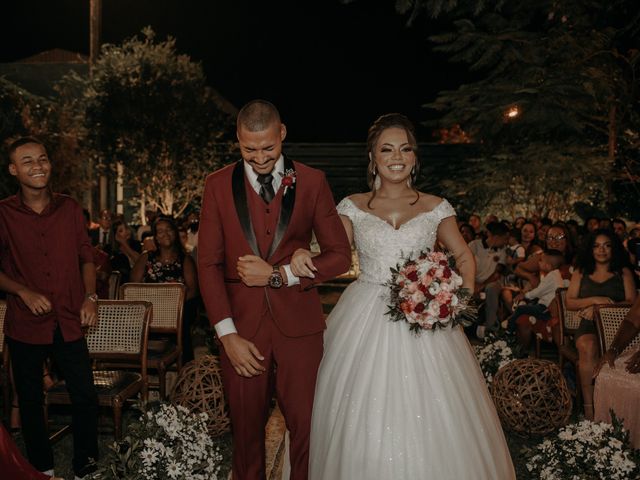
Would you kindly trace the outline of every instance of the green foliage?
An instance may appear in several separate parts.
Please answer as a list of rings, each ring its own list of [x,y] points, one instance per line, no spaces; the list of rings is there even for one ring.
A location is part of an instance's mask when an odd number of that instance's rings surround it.
[[[572,145],[534,144],[517,149],[501,149],[492,154],[481,151],[479,156],[467,160],[462,168],[463,172],[444,174],[440,182],[441,194],[452,200],[462,212],[494,213],[503,218],[529,217],[533,214],[555,218],[569,218],[575,214],[574,204],[581,201],[592,205],[602,187],[602,176],[608,172],[608,165],[599,150]]]
[[[221,165],[230,146],[227,140],[231,119],[219,109],[211,91],[205,87],[205,78],[200,64],[191,61],[189,57],[177,53],[174,38],[156,42],[152,29],[145,28],[141,37],[128,39],[121,45],[104,45],[90,79],[80,86],[83,91],[85,144],[100,165],[115,170],[119,161],[124,167],[126,181],[132,183],[140,194],[166,214],[178,215],[201,194],[204,176]]]

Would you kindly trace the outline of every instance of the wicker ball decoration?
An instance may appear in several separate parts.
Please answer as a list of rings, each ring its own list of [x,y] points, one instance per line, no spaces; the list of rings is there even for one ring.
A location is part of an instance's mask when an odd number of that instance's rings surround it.
[[[546,434],[552,432],[567,423],[571,414],[572,402],[569,391],[561,371],[557,365],[547,360],[530,359],[514,360],[499,370],[495,376],[491,390],[496,408],[503,425],[513,431],[523,434]]]
[[[170,397],[173,404],[183,406],[196,413],[206,412],[209,416],[208,425],[209,433],[214,437],[230,431],[230,421],[226,406],[218,356],[205,355],[184,365],[179,375]]]

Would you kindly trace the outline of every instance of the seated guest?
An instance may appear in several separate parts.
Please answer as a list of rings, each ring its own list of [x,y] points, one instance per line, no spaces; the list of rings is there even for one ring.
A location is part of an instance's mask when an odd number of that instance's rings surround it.
[[[593,321],[593,305],[626,302],[630,303],[635,300],[636,292],[632,274],[628,266],[628,258],[618,238],[609,230],[596,230],[588,236],[576,262],[577,269],[573,274],[567,291],[566,306],[568,310],[579,310],[579,314],[582,319],[574,338],[578,352],[579,373],[584,404],[584,414],[587,419],[593,419],[593,392],[592,379],[595,366],[598,360],[598,345],[595,325]]]
[[[623,419],[625,427],[630,431],[630,440],[636,449],[640,449],[640,346],[626,353],[622,353],[637,336],[640,331],[640,297],[638,297],[624,320],[621,324],[611,345],[602,357],[595,370],[596,381],[594,391],[595,421],[611,422],[610,410],[613,410],[617,417]]]
[[[89,230],[90,239],[93,246],[98,246],[108,253],[110,253],[111,243],[111,237],[112,215],[110,211],[105,209],[100,212],[98,220],[99,228]]]
[[[517,338],[519,342],[526,350],[530,346],[531,332],[529,325],[539,322],[547,322],[552,318],[548,307],[554,299],[556,290],[564,286],[562,275],[559,269],[564,262],[564,254],[557,250],[547,250],[542,254],[538,256],[540,273],[544,275],[539,285],[535,288],[523,291],[516,296],[514,300],[516,304],[523,300],[535,300],[537,303],[519,305],[507,321],[507,329],[512,332],[517,331]],[[516,322],[524,323],[523,327],[518,328]]]
[[[493,328],[497,323],[498,308],[504,270],[506,263],[506,252],[505,248],[508,238],[508,230],[504,225],[498,222],[492,222],[487,225],[487,239],[478,239],[469,243],[469,247],[474,255],[476,263],[475,294],[481,297],[485,297],[484,319],[482,325],[477,326],[476,335],[480,338],[484,337],[486,328]]]
[[[623,243],[627,237],[627,227],[626,222],[620,218],[614,218],[611,223],[614,232]]]
[[[520,233],[521,243],[525,250],[525,259],[529,258],[533,254],[542,251],[542,247],[539,246],[537,239],[537,229],[536,225],[532,222],[525,221],[525,222],[520,229]]]
[[[517,229],[511,229],[509,233],[509,237],[507,249],[506,262],[505,280],[501,294],[502,299],[508,312],[511,311],[513,304],[513,291],[520,291],[519,278],[514,274],[515,266],[525,260],[526,251],[521,242],[521,232]]]
[[[125,283],[129,281],[131,270],[140,255],[141,245],[134,240],[132,232],[124,220],[119,219],[114,222],[112,226],[111,233],[110,260],[112,271],[119,271],[121,274],[121,282]]]
[[[467,244],[474,240],[476,237],[475,232],[473,228],[470,224],[466,223],[462,223],[459,227],[459,230],[463,238]]]
[[[570,271],[574,260],[573,255],[574,250],[569,238],[567,228],[560,225],[554,225],[548,229],[544,244],[545,243],[548,249],[557,250],[563,253],[565,257],[565,261],[561,271],[563,278],[569,279],[571,275]],[[539,261],[537,257],[541,252],[540,250],[529,256],[524,262],[519,263],[516,267],[515,272],[518,277],[529,284],[531,288],[535,288],[540,282],[540,278]]]
[[[584,232],[585,234],[589,234],[593,232],[599,228],[600,221],[598,217],[592,216],[593,217],[589,217],[585,220],[584,227]]]
[[[131,282],[156,283],[171,283],[175,282],[184,284],[186,288],[186,300],[183,318],[183,362],[193,359],[193,350],[191,342],[191,332],[190,327],[196,313],[198,289],[196,266],[192,257],[186,254],[181,242],[178,229],[173,219],[166,217],[158,217],[152,225],[152,233],[157,250],[143,252],[136,262],[131,273]]]
[[[479,215],[475,214],[471,214],[469,217],[469,221],[468,222],[472,227],[473,228],[475,233],[475,237],[477,238],[481,235],[482,229],[482,223]]]
[[[526,218],[521,216],[519,217],[517,217],[514,221],[513,227],[517,229],[521,229],[522,227],[526,222]]]
[[[607,218],[601,218],[599,221],[599,229],[612,230],[613,232],[613,228],[612,224],[611,219]]]
[[[545,244],[547,234],[552,224],[551,220],[547,217],[543,217],[545,218],[540,219],[540,224],[537,229],[537,240],[539,245],[543,248],[552,248]]]

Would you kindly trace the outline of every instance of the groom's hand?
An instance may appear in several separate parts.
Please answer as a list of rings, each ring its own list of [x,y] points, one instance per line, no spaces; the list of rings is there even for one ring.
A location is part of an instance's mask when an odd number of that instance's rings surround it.
[[[260,364],[264,359],[255,345],[251,342],[243,338],[236,333],[230,333],[219,338],[231,363],[238,375],[249,378],[263,374],[266,369]]]
[[[239,258],[237,268],[238,275],[245,285],[252,287],[254,286],[261,287],[268,285],[270,275],[273,271],[273,267],[260,257],[253,255],[246,255]]]
[[[317,272],[317,269],[313,263],[312,259],[313,255],[310,251],[300,248],[295,251],[290,262],[290,267],[293,274],[298,277],[316,278],[314,272]]]

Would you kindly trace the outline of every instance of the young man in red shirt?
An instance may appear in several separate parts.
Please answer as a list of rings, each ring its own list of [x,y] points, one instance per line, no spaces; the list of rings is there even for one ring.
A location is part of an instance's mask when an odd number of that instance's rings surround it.
[[[5,329],[12,361],[13,376],[19,400],[22,429],[29,461],[39,470],[52,476],[54,463],[43,412],[42,365],[47,356],[52,355],[65,378],[71,396],[74,445],[73,469],[78,479],[95,468],[93,464],[97,456],[97,400],[88,351],[82,328],[95,325],[97,320],[96,272],[90,243],[81,206],[70,197],[52,192],[50,186],[51,164],[43,144],[35,138],[23,137],[9,145],[9,172],[19,181],[19,193],[0,201],[0,289],[8,293]]]

